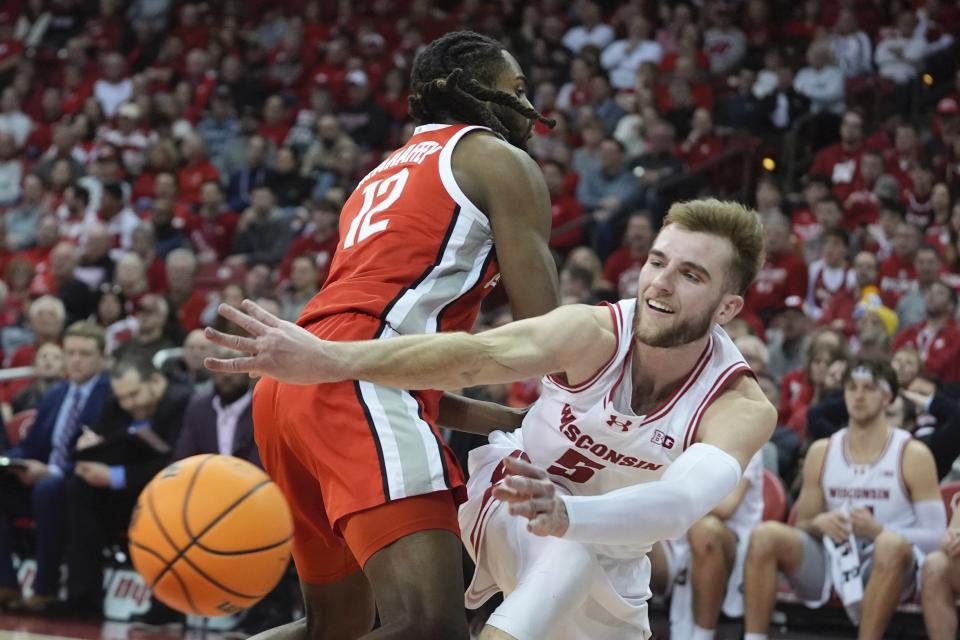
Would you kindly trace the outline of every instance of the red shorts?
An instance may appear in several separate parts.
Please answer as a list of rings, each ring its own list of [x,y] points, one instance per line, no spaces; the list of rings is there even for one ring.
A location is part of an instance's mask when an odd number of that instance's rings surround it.
[[[458,535],[455,506],[465,498],[464,478],[451,451],[445,446],[435,424],[441,392],[431,391],[408,392],[360,381],[307,386],[289,385],[265,378],[256,383],[253,402],[254,431],[264,467],[288,499],[294,520],[293,554],[301,579],[312,584],[327,584],[357,571],[371,555],[402,536],[421,530],[444,528]],[[338,314],[321,320],[306,328],[323,339],[342,341],[372,339],[379,335],[380,319],[362,314]],[[345,517],[370,510],[364,517],[364,526],[351,527],[357,532],[373,532],[378,528],[369,526],[370,516],[382,517],[382,527],[373,540],[367,533],[352,535],[344,530]],[[409,501],[400,499],[452,491],[453,499],[432,497]],[[419,506],[395,504],[415,501]]]

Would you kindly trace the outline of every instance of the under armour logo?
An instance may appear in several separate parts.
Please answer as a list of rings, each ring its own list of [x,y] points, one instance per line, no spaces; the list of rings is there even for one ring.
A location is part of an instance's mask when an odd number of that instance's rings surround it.
[[[606,424],[611,427],[617,426],[620,427],[622,432],[626,432],[628,429],[628,427],[632,425],[632,421],[628,420],[624,421],[620,421],[615,415],[611,415],[609,419]]]

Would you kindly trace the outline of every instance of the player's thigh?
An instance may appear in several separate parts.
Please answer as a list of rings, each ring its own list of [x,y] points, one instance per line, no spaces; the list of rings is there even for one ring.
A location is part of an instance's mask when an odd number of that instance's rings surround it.
[[[823,599],[829,566],[826,551],[821,541],[815,539],[806,532],[791,528],[794,535],[784,535],[783,544],[789,547],[782,552],[790,557],[790,566],[780,566],[794,594],[803,601],[817,601]],[[799,562],[797,557],[799,553]]]
[[[455,503],[449,490],[396,501],[344,517],[337,524],[347,544],[366,574],[376,598],[381,618],[385,623],[411,615],[420,616],[440,624],[452,613],[463,619],[463,598],[462,547],[460,542]]]
[[[904,549],[894,551],[898,557],[903,552],[905,569],[901,578],[900,591],[900,602],[908,601],[913,597],[920,587],[920,569],[922,565],[923,556],[919,550],[907,541],[903,540]],[[861,573],[864,585],[868,585],[877,562],[875,545],[861,554]]]
[[[282,404],[291,400],[283,396],[283,386],[271,379],[261,379],[256,385],[253,402],[253,415],[259,452],[264,468],[283,493],[290,508],[294,526],[292,546],[292,554],[300,579],[309,584],[322,585],[335,583],[346,577],[360,572],[360,567],[345,543],[335,532],[328,517],[323,482],[325,471],[314,452],[308,452],[292,444],[286,434],[302,426],[289,423],[289,416]]]
[[[771,556],[776,560],[778,568],[785,573],[790,573],[796,571],[804,560],[804,554],[808,541],[809,536],[800,530],[780,522],[766,521],[754,527],[750,535],[747,560],[765,556]]]

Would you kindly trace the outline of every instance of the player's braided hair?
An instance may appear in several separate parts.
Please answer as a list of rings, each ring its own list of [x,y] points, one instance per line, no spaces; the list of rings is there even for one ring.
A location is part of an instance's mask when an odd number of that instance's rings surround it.
[[[527,118],[541,122],[550,127],[555,126],[555,121],[544,116],[535,109],[525,106],[515,95],[490,88],[503,66],[502,45],[489,37],[470,31],[457,31],[445,35],[434,41],[418,54],[413,65],[409,103],[409,114],[421,124],[452,119],[470,124],[486,126],[508,140],[512,138],[508,127],[484,102],[490,102],[512,109]]]

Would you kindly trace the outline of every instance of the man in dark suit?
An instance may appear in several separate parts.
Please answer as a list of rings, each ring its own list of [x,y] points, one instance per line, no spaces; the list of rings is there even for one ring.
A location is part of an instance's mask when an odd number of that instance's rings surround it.
[[[197,392],[192,398],[187,408],[182,431],[175,447],[173,459],[177,460],[199,454],[220,454],[243,458],[256,465],[261,466],[258,450],[254,440],[251,404],[252,394],[251,380],[247,374],[234,374],[215,372],[211,375],[214,390],[207,392]],[[230,357],[236,353],[222,347],[213,347],[211,354],[217,357]]]
[[[5,456],[19,461],[20,465],[0,474],[0,604],[33,610],[53,599],[59,587],[59,572],[63,549],[65,483],[73,475],[75,443],[86,426],[97,423],[105,399],[109,392],[109,380],[105,373],[105,341],[103,329],[91,323],[82,320],[71,325],[65,333],[63,341],[66,381],[52,387],[41,399],[36,419],[30,432],[20,444],[6,452]],[[26,601],[20,600],[20,592],[11,557],[12,521],[19,517],[31,517],[37,525],[37,574],[34,587],[35,595]]]
[[[137,497],[149,481],[170,462],[172,449],[182,429],[185,411],[192,392],[191,386],[170,382],[155,368],[147,354],[132,351],[116,362],[110,371],[110,384],[112,392],[93,431],[85,433],[77,445],[78,462],[73,477],[66,482],[66,521],[67,527],[66,562],[68,570],[68,601],[54,603],[45,610],[50,613],[87,617],[98,616],[102,608],[102,589],[103,581],[102,550],[113,532],[127,528]],[[145,446],[135,432],[149,428],[159,446]]]

